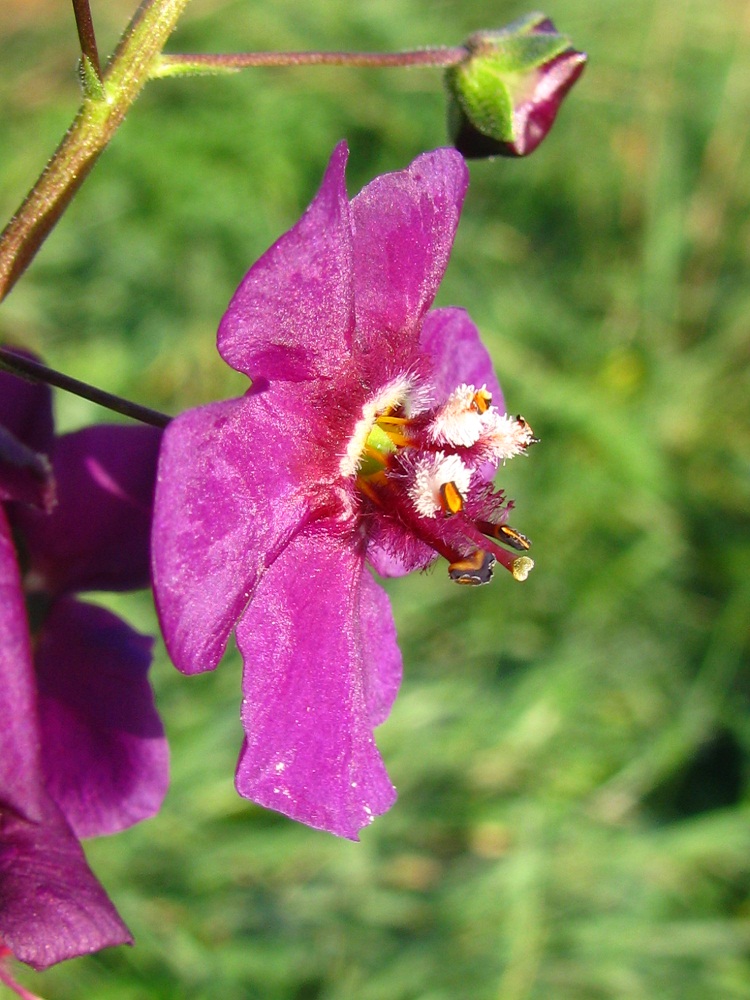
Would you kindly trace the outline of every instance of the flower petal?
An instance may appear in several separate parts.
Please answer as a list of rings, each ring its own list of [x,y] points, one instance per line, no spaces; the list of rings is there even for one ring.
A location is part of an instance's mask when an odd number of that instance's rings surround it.
[[[25,606],[17,560],[10,527],[3,508],[0,504],[0,720],[0,837],[2,841],[2,810],[7,808],[31,821],[38,821],[42,816],[44,797],[38,758],[38,737],[31,646]]]
[[[47,384],[33,383],[4,371],[0,371],[0,422],[20,441],[35,452],[47,453],[51,450],[54,433],[51,390]],[[17,354],[37,360],[34,354],[18,349]]]
[[[49,800],[42,821],[31,823],[2,806],[2,825],[0,829],[0,939],[6,943],[16,958],[39,970],[66,959],[94,952],[106,947],[132,942],[132,937],[86,862],[82,849],[54,804]]]
[[[333,152],[318,193],[298,223],[272,246],[248,272],[232,299],[219,327],[218,348],[225,361],[237,370],[253,378],[257,376],[295,381],[334,374],[348,359],[354,319],[352,287],[352,252],[349,213],[344,174],[348,150],[345,143],[340,143]]]
[[[275,383],[272,387],[184,413],[168,426],[163,440],[155,502],[152,548],[155,595],[165,640],[174,664],[186,674],[214,668],[222,655],[230,633],[252,593],[258,577],[308,517],[311,505],[324,490],[324,469],[315,452],[315,414],[301,387],[288,383]]]
[[[364,556],[354,537],[343,534],[333,521],[312,525],[294,539],[262,579],[253,600],[237,628],[237,639],[244,661],[242,720],[246,733],[235,782],[242,795],[304,823],[357,841],[358,831],[393,804],[396,796],[373,740],[371,716],[382,717],[391,698],[396,666],[395,633],[390,615],[383,622],[384,597],[375,596],[372,581],[363,576]],[[365,656],[377,656],[377,668],[365,663]]]
[[[55,483],[50,463],[46,456],[35,452],[19,441],[10,431],[0,424],[0,502],[11,500],[31,505],[49,513],[55,505]]]
[[[60,598],[54,604],[39,636],[35,658],[39,696],[39,715],[46,786],[79,838],[114,833],[157,813],[168,786],[168,749],[147,676],[153,642],[149,637],[141,636],[108,610],[68,598]]]
[[[40,577],[39,584],[45,591],[55,593],[85,590],[126,590],[147,586],[149,578],[149,540],[153,493],[161,432],[155,428],[117,425],[97,425],[63,436],[54,441],[53,464],[57,485],[58,504],[49,516],[31,510],[18,512],[18,523],[25,541],[32,570]]]
[[[385,592],[366,571],[362,576],[360,604],[360,624],[363,650],[362,655],[364,670],[365,693],[370,722],[373,727],[382,724],[389,715],[401,683],[403,668],[402,656],[397,643],[396,629],[389,599]]]
[[[351,208],[354,254],[357,347],[361,353],[376,352],[381,366],[388,360],[396,373],[408,367],[416,350],[420,321],[433,300],[447,265],[468,181],[468,170],[462,157],[453,149],[440,149],[419,156],[406,170],[377,177],[352,200]]]
[[[28,630],[19,576],[7,521],[0,506],[0,720],[0,936],[17,958],[40,969],[59,961],[131,940],[130,934],[88,866],[80,846],[61,813],[44,788],[39,753],[40,740]]]
[[[421,350],[430,356],[432,364],[431,381],[436,391],[436,402],[441,403],[462,383],[475,386],[478,390],[485,385],[492,394],[492,401],[500,413],[505,412],[505,404],[489,353],[482,342],[478,331],[465,310],[453,307],[432,310],[426,315],[422,328],[420,343]]]

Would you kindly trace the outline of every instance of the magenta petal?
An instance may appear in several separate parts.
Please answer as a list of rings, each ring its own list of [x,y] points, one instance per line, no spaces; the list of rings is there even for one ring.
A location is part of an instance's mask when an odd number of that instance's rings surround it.
[[[232,628],[249,600],[258,577],[308,516],[309,508],[324,485],[313,485],[320,472],[312,442],[300,434],[300,425],[309,431],[314,415],[305,406],[301,387],[277,384],[270,389],[183,413],[169,425],[164,435],[155,503],[152,549],[155,594],[165,640],[174,664],[186,674],[214,668],[222,655]]]
[[[364,668],[365,692],[371,726],[378,726],[388,717],[401,683],[403,669],[402,656],[397,643],[396,630],[388,594],[366,573],[362,574],[360,605],[360,626],[362,638],[362,656]]]
[[[485,385],[492,394],[494,404],[500,413],[505,412],[505,404],[489,353],[481,341],[479,333],[465,310],[453,307],[436,309],[428,313],[423,324],[420,342],[421,349],[430,357],[432,364],[431,380],[436,390],[436,402],[443,402],[453,390],[463,383],[474,386],[478,389]]]
[[[220,324],[218,335],[218,350],[229,365],[253,378],[260,375],[270,379],[299,380],[335,374],[348,360],[354,319],[353,300],[351,231],[344,173],[348,152],[346,144],[341,142],[333,152],[319,191],[300,221],[271,247],[250,270],[236,292]]]
[[[419,156],[406,170],[377,177],[352,200],[351,211],[354,243],[355,291],[358,345],[361,352],[377,351],[383,358],[385,342],[396,366],[412,362],[422,317],[433,301],[448,261],[468,181],[468,171],[462,157],[453,149],[440,149]]]
[[[242,795],[311,826],[357,841],[359,830],[392,805],[396,797],[373,739],[371,716],[381,717],[391,701],[396,669],[395,636],[390,613],[382,620],[383,598],[375,595],[372,581],[364,575],[364,561],[354,537],[342,533],[336,524],[327,521],[298,534],[262,579],[253,600],[237,628],[237,640],[244,660],[242,721],[247,736],[237,768],[236,787]],[[366,655],[379,657],[380,671],[365,661]]]
[[[153,640],[137,633],[108,610],[67,598],[60,598],[54,604],[39,636],[35,659],[39,697],[39,710],[43,765],[47,788],[79,838],[114,833],[158,812],[168,786],[168,749],[147,676]]]
[[[49,801],[45,816],[40,823],[30,823],[0,804],[2,823],[0,827],[0,939],[6,943],[16,958],[39,970],[62,960],[91,953],[106,947],[132,942],[132,937],[87,864],[82,849],[53,803]]]
[[[32,821],[39,820],[43,811],[44,795],[38,761],[38,733],[36,721],[36,702],[29,632],[21,583],[11,532],[3,509],[0,504],[0,721],[0,842],[2,838],[2,811],[6,808]]]
[[[114,425],[97,425],[57,438],[53,453],[53,464],[57,485],[58,504],[49,517],[33,511],[19,512],[18,522],[24,537],[30,563],[45,590],[55,593],[85,590],[124,590],[147,586],[149,579],[149,540],[153,494],[161,433],[156,428]]]

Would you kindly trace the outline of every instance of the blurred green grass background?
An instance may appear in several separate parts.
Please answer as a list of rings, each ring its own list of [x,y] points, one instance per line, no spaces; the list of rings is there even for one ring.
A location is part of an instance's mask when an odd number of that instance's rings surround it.
[[[136,944],[21,978],[51,1000],[256,1000],[731,1000],[750,997],[749,615],[750,611],[750,213],[750,20],[746,0],[551,0],[544,9],[591,59],[548,140],[527,162],[474,162],[466,208],[438,303],[467,306],[490,346],[510,409],[526,415],[542,442],[501,477],[517,504],[514,524],[533,538],[537,569],[523,586],[503,577],[477,592],[451,586],[442,570],[389,583],[405,658],[404,689],[377,740],[400,797],[354,845],[305,828],[239,800],[231,783],[239,742],[239,662],[233,654],[213,675],[182,679],[159,648],[153,674],[173,751],[173,784],[162,814],[130,832],[89,844],[88,856],[138,939]],[[0,310],[0,339],[23,343],[71,374],[170,412],[244,390],[214,352],[215,325],[243,272],[309,203],[336,140],[351,142],[350,191],[445,140],[440,75],[435,71],[256,70],[227,78],[151,83],[33,266]],[[392,49],[458,42],[476,28],[500,26],[530,8],[481,0],[355,0],[353,4],[196,0],[169,48],[173,51],[318,48]],[[75,31],[68,5],[50,0],[5,0],[0,15],[0,210],[10,216],[71,118],[77,102]],[[92,3],[102,48],[109,52],[132,7],[123,0]],[[109,417],[81,400],[60,397],[57,415],[66,429]],[[147,633],[157,626],[146,594],[109,600]]]

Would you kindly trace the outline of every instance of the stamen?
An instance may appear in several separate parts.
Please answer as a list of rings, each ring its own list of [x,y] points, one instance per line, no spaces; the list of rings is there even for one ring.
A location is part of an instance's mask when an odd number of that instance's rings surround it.
[[[505,524],[493,524],[489,522],[482,521],[477,524],[482,533],[494,538],[502,543],[506,544],[519,551],[527,551],[531,546],[531,542],[529,538],[510,526]]]
[[[487,412],[484,416],[482,439],[483,444],[489,449],[495,462],[504,461],[524,452],[532,444],[537,442],[530,427],[523,417],[517,416],[501,415],[494,410]]]
[[[471,477],[471,470],[466,466],[458,455],[445,455],[441,452],[422,455],[413,466],[413,478],[408,490],[416,511],[422,516],[433,517],[446,512],[446,502],[443,495],[443,487],[449,484],[461,498],[468,493]],[[461,507],[456,508],[449,503],[448,510],[456,514]]]
[[[476,586],[489,583],[492,578],[494,565],[496,560],[492,554],[481,549],[477,549],[468,556],[449,564],[449,576],[451,580],[461,585]]]
[[[446,515],[453,515],[459,513],[463,508],[464,504],[464,500],[455,482],[451,481],[442,485],[439,490],[439,493],[443,510]]]
[[[369,445],[366,445],[363,451],[363,457],[367,457],[377,461],[381,466],[383,462],[384,453],[376,448]]]
[[[397,417],[389,415],[384,415],[377,418],[377,423],[381,425],[381,426],[385,424],[406,425],[410,423],[410,419],[405,417]]]
[[[533,432],[528,423],[522,415],[518,414],[514,419],[519,427],[520,431],[528,435],[527,442],[527,447],[533,444],[539,443],[540,439],[534,436]]]
[[[373,502],[376,506],[381,507],[382,503],[381,499],[377,492],[373,487],[373,482],[385,478],[382,474],[378,474],[367,479],[360,477],[357,480],[358,489]]]
[[[340,458],[339,467],[341,475],[346,478],[356,476],[364,448],[380,416],[390,413],[402,406],[409,413],[410,395],[418,395],[415,376],[406,374],[396,379],[378,392],[363,405],[361,418],[356,423],[352,435],[347,444],[345,454]]]
[[[407,447],[413,442],[407,434],[399,433],[399,428],[406,430],[411,422],[411,418],[401,417],[396,417],[389,414],[385,414],[378,417],[373,431],[377,429],[387,436],[394,447]]]
[[[480,547],[493,555],[499,564],[509,571],[516,580],[525,580],[534,565],[533,560],[526,556],[517,557],[481,534],[481,526],[474,523],[467,518],[462,517],[461,523],[466,536],[471,539]]]
[[[402,434],[397,433],[395,430],[389,430],[385,428],[382,428],[392,443],[396,447],[405,447],[409,446],[411,442],[410,438]]]
[[[472,401],[473,408],[481,414],[487,411],[491,405],[492,401],[492,395],[484,386],[475,392]]]
[[[428,430],[429,437],[435,445],[466,448],[472,447],[479,439],[483,430],[482,414],[486,411],[485,402],[488,395],[486,388],[477,391],[474,386],[463,384],[455,389],[435,413]]]

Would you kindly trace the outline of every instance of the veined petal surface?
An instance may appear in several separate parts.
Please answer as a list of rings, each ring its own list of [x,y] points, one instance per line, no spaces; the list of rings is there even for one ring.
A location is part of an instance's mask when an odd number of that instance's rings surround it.
[[[168,786],[168,749],[147,675],[151,660],[152,639],[139,634],[106,609],[65,597],[56,600],[39,636],[35,660],[39,693],[39,716],[46,787],[63,812],[76,835],[80,838],[115,833],[157,813]]]
[[[334,375],[348,361],[354,320],[351,233],[344,173],[348,151],[345,143],[340,143],[333,152],[319,191],[300,221],[271,247],[248,272],[233,297],[219,327],[218,351],[229,365],[251,377],[297,381]]]
[[[2,813],[9,810],[32,822],[39,821],[42,815],[44,798],[38,754],[39,746],[31,646],[23,592],[11,530],[2,505],[0,505],[0,720],[0,841],[2,837]]]
[[[315,445],[302,431],[312,432],[317,418],[303,388],[287,382],[181,414],[166,429],[160,458],[152,538],[153,575],[157,605],[167,646],[175,665],[186,674],[215,668],[224,651],[230,633],[250,598],[259,578],[307,518],[322,489],[317,478],[330,476],[330,468],[318,462]]]
[[[66,959],[91,953],[113,945],[132,943],[132,937],[88,865],[80,845],[53,802],[48,800],[41,822],[32,823],[12,812],[3,810],[0,826],[0,937],[16,958],[39,970]]]
[[[356,322],[356,343],[360,356],[376,351],[380,367],[392,367],[394,372],[412,363],[418,348],[420,322],[434,299],[448,262],[468,181],[468,172],[464,160],[455,150],[441,149],[418,156],[407,169],[377,177],[352,200],[351,213],[354,247]]]
[[[289,545],[262,580],[236,632],[244,662],[242,719],[246,735],[235,781],[240,794],[316,828],[356,840],[360,829],[391,806],[396,796],[372,737],[373,719],[386,715],[397,681],[400,659],[395,646],[395,632],[390,614],[383,621],[384,599],[373,589],[374,583],[363,574],[364,562],[361,546],[350,534],[338,532],[334,522],[312,525]],[[377,658],[368,664],[365,657]]]
[[[53,465],[57,487],[57,504],[49,515],[32,510],[18,512],[17,521],[23,535],[31,568],[46,592],[54,594],[90,590],[129,590],[147,586],[149,581],[149,541],[154,488],[161,431],[151,427],[116,425],[96,425],[56,438],[53,452]]]
[[[436,402],[443,402],[456,387],[463,383],[474,386],[478,389],[485,385],[492,394],[492,401],[500,413],[505,412],[505,404],[490,355],[481,340],[478,330],[464,309],[453,307],[431,310],[425,318],[421,331],[420,348],[429,356],[432,366],[430,380],[436,391]]]

